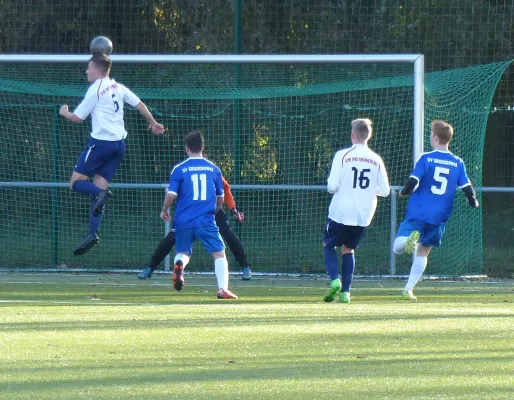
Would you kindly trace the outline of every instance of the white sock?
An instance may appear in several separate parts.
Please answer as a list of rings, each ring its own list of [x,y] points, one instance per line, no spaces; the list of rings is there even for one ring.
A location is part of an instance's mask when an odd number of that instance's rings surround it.
[[[214,261],[216,279],[217,277],[218,288],[222,288],[226,290],[228,289],[229,277],[228,263],[226,258],[219,258]]]
[[[427,265],[427,257],[417,256],[414,259],[411,269],[408,281],[404,289],[405,290],[412,290],[417,283],[421,277]]]
[[[174,263],[175,265],[178,260],[181,260],[184,268],[185,268],[188,263],[189,263],[190,257],[185,254],[181,253],[177,253],[174,259]]]
[[[400,254],[404,253],[405,249],[405,245],[407,241],[408,237],[397,237],[394,242],[393,245],[393,249],[394,253],[399,254]]]

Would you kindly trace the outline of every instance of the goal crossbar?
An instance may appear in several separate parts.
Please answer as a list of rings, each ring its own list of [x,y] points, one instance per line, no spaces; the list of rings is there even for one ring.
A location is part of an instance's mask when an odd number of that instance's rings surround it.
[[[273,54],[217,55],[213,54],[193,55],[136,54],[115,54],[110,56],[113,62],[128,63],[174,63],[178,64],[203,63],[245,64],[252,63],[293,63],[308,64],[331,63],[415,63],[425,56],[418,54],[389,54],[385,55],[375,54],[367,54],[357,55],[347,54],[343,55],[337,54],[304,55],[298,54]],[[91,56],[79,54],[16,54],[0,54],[0,62],[27,63],[72,63],[87,62]]]

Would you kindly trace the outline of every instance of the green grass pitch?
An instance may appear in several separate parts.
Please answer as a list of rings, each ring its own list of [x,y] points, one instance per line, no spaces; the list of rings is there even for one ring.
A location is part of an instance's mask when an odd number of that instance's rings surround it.
[[[232,277],[232,290],[241,297],[236,301],[216,300],[214,276],[186,276],[186,286],[180,294],[171,288],[169,276],[159,275],[148,281],[140,281],[133,275],[74,275],[70,274],[36,275],[2,273],[0,279],[0,399],[296,399],[464,399],[514,399],[514,285],[510,282],[422,282],[416,292],[418,302],[405,302],[398,297],[403,281],[356,280],[350,304],[322,303],[328,285],[326,279],[274,278],[261,277],[246,283]]]

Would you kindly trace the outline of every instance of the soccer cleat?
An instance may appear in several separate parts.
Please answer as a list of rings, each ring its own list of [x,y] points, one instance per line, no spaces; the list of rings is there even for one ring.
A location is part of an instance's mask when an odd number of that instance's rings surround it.
[[[323,300],[326,302],[332,302],[335,298],[336,294],[340,291],[341,287],[341,281],[338,279],[336,279],[330,282],[330,288],[326,295],[324,296]]]
[[[405,246],[405,251],[407,254],[411,254],[414,252],[415,248],[420,236],[420,233],[417,231],[413,231],[408,237]]]
[[[230,290],[226,289],[220,288],[217,293],[217,298],[220,299],[238,299],[238,296],[232,293]]]
[[[153,271],[148,265],[146,268],[137,274],[137,277],[140,279],[149,279],[152,277]]]
[[[84,254],[88,251],[96,244],[99,242],[99,238],[97,234],[95,233],[89,233],[83,240],[78,246],[78,247],[73,250],[73,254],[77,256],[80,255]]]
[[[348,292],[341,292],[340,297],[341,304],[342,303],[350,303],[350,293]]]
[[[183,264],[181,260],[179,260],[175,263],[172,278],[173,285],[174,287],[177,291],[181,291],[184,285],[184,281],[183,272],[184,269]]]
[[[105,206],[107,202],[112,195],[110,191],[105,189],[101,191],[96,200],[94,204],[93,210],[93,214],[95,217],[100,215],[102,213]]]
[[[242,280],[251,280],[252,276],[250,267],[249,266],[245,266],[243,267]]]
[[[415,297],[412,290],[403,290],[402,293],[402,299],[407,300],[417,300],[417,299],[416,295]]]

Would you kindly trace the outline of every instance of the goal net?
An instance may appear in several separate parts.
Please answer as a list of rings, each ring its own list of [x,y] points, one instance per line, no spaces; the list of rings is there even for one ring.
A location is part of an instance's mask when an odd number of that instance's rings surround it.
[[[42,267],[99,269],[144,267],[166,230],[159,214],[171,167],[185,158],[183,135],[190,130],[201,129],[206,139],[206,153],[220,168],[232,187],[237,206],[247,217],[242,225],[231,220],[231,225],[242,241],[249,263],[256,272],[324,273],[322,236],[331,197],[324,188],[333,156],[336,150],[350,145],[350,121],[356,118],[370,118],[374,124],[374,134],[369,146],[384,158],[392,185],[402,186],[413,166],[414,84],[413,63],[249,63],[236,65],[224,63],[126,63],[114,61],[111,77],[131,88],[147,105],[167,130],[165,136],[154,136],[138,112],[126,106],[127,154],[112,183],[113,198],[108,204],[100,232],[100,243],[84,256],[74,257],[71,251],[87,233],[90,200],[66,187],[76,161],[88,139],[90,123],[74,124],[58,116],[59,105],[68,103],[73,110],[87,89],[86,58],[82,63],[68,62],[50,63],[0,62],[0,122],[2,127],[0,161],[0,267]],[[480,187],[483,143],[489,106],[497,84],[508,63],[497,63],[455,70],[425,74],[425,147],[429,148],[428,135],[430,119],[445,119],[453,125],[456,133],[451,149],[466,162],[471,180]],[[454,216],[448,225],[442,248],[434,251],[430,261],[430,273],[454,275],[481,273],[481,212],[467,208],[463,194],[456,195]],[[390,270],[391,200],[380,198],[376,215],[357,254],[357,274],[388,274]],[[196,246],[189,271],[212,271],[212,263],[201,247]],[[408,273],[409,257],[397,257],[397,274]],[[399,198],[397,206],[397,223],[403,218],[406,202]],[[231,271],[240,271],[237,264],[227,248]]]

